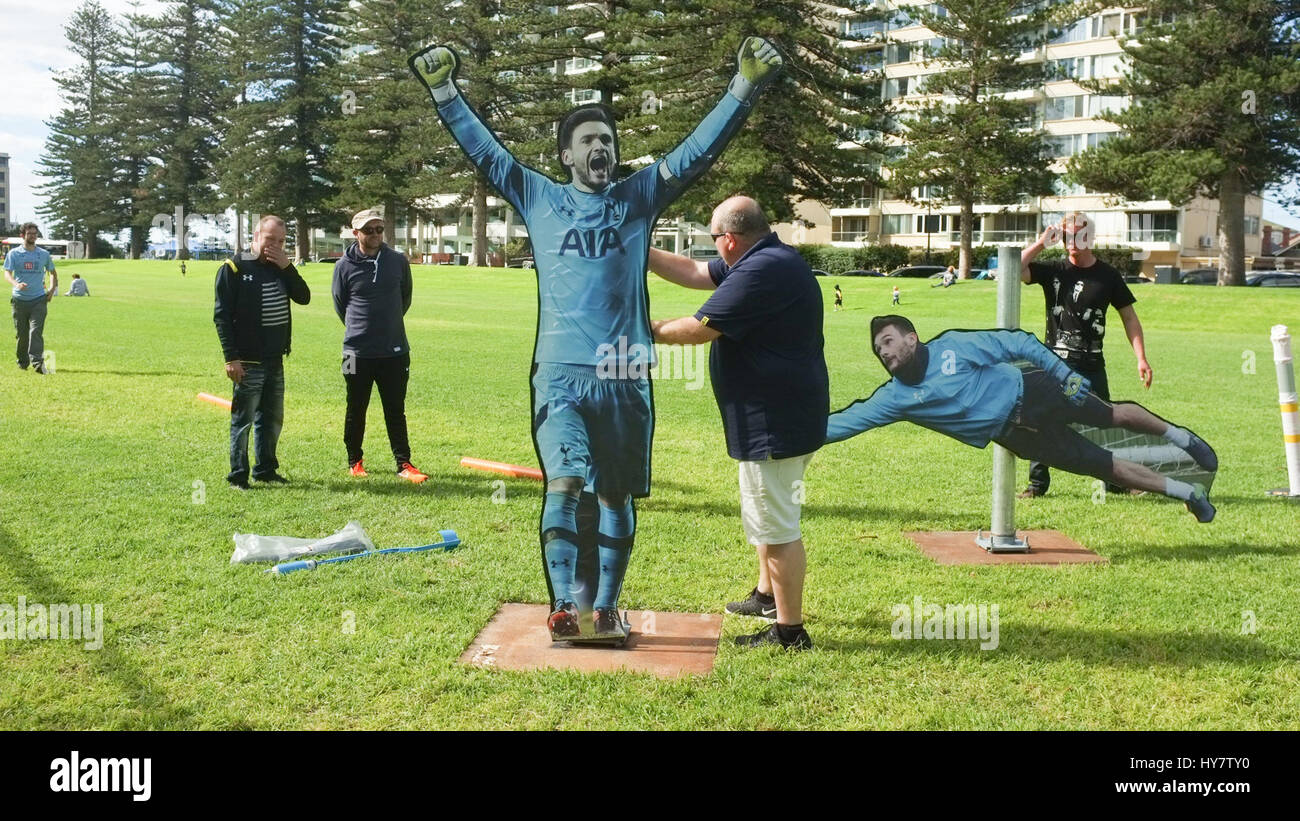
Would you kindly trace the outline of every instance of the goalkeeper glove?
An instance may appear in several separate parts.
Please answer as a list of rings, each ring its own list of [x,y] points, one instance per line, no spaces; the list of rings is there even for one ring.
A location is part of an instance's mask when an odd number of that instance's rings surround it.
[[[741,101],[750,102],[779,72],[783,63],[782,57],[773,44],[761,37],[749,37],[742,43],[737,56],[738,69],[729,86],[729,91]]]
[[[432,46],[411,56],[408,63],[414,73],[425,85],[436,104],[447,102],[458,93],[455,83],[455,74],[458,67],[458,60],[454,52],[443,46]]]

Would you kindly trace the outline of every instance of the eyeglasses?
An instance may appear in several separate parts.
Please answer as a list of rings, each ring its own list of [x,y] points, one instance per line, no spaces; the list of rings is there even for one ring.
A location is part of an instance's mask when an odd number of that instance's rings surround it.
[[[729,232],[715,233],[717,234],[711,233],[710,235],[712,240],[716,242],[720,238],[726,236]]]
[[[369,226],[359,229],[360,233],[368,235],[379,235],[384,232],[384,228],[383,224],[378,226]]]

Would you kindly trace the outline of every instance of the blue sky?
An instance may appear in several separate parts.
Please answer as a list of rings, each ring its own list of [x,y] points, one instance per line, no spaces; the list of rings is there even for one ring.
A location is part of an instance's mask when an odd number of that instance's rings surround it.
[[[47,135],[44,123],[57,113],[60,101],[51,71],[69,68],[76,59],[68,50],[62,29],[81,0],[0,0],[0,20],[5,20],[6,47],[0,50],[0,77],[5,77],[4,114],[0,121],[0,152],[10,154],[11,180],[7,181],[10,193],[10,218],[11,222],[38,221],[37,208],[43,202],[34,187],[43,181],[33,173]],[[1300,229],[1300,215],[1288,212],[1266,198],[1263,215],[1268,220]],[[99,0],[111,14],[123,14],[131,9],[128,0]],[[164,4],[155,0],[144,0],[139,7],[142,12],[153,12]]]

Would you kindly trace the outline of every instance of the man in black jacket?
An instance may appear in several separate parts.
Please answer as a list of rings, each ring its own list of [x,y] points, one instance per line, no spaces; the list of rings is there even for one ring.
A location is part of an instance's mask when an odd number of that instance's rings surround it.
[[[247,449],[249,427],[253,428],[255,461],[250,478],[260,482],[287,483],[279,473],[276,449],[283,422],[284,375],[282,358],[290,353],[291,327],[289,300],[306,305],[310,299],[310,290],[284,252],[285,224],[278,216],[268,215],[261,218],[254,232],[250,252],[239,253],[221,265],[216,276],[214,320],[226,364],[224,369],[234,385],[231,409],[230,448],[231,470],[226,480],[236,489],[247,489],[250,476]]]
[[[411,358],[402,320],[412,301],[412,278],[408,259],[383,243],[384,217],[378,210],[370,209],[357,213],[351,222],[356,241],[335,265],[332,288],[335,309],[345,326],[342,369],[347,391],[344,438],[351,475],[361,477],[368,475],[362,462],[366,415],[373,386],[378,385],[391,450],[395,459],[397,475],[418,485],[429,478],[410,463],[410,449],[404,408]]]

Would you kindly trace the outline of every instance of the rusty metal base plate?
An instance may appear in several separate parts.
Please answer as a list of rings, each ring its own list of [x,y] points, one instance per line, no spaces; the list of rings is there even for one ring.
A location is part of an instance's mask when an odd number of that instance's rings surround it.
[[[474,666],[513,670],[564,669],[583,671],[624,671],[649,673],[666,679],[690,674],[705,675],[711,672],[717,651],[722,622],[722,614],[688,614],[629,610],[626,615],[632,631],[623,646],[553,642],[547,628],[548,606],[505,602],[461,657],[460,662]]]
[[[1107,563],[1106,559],[1085,548],[1058,531],[1052,530],[1017,531],[1017,538],[1029,540],[1030,551],[1026,553],[991,553],[976,545],[976,532],[908,532],[904,534],[917,544],[921,552],[943,565],[976,565],[1021,564],[1051,565],[1085,563]]]

